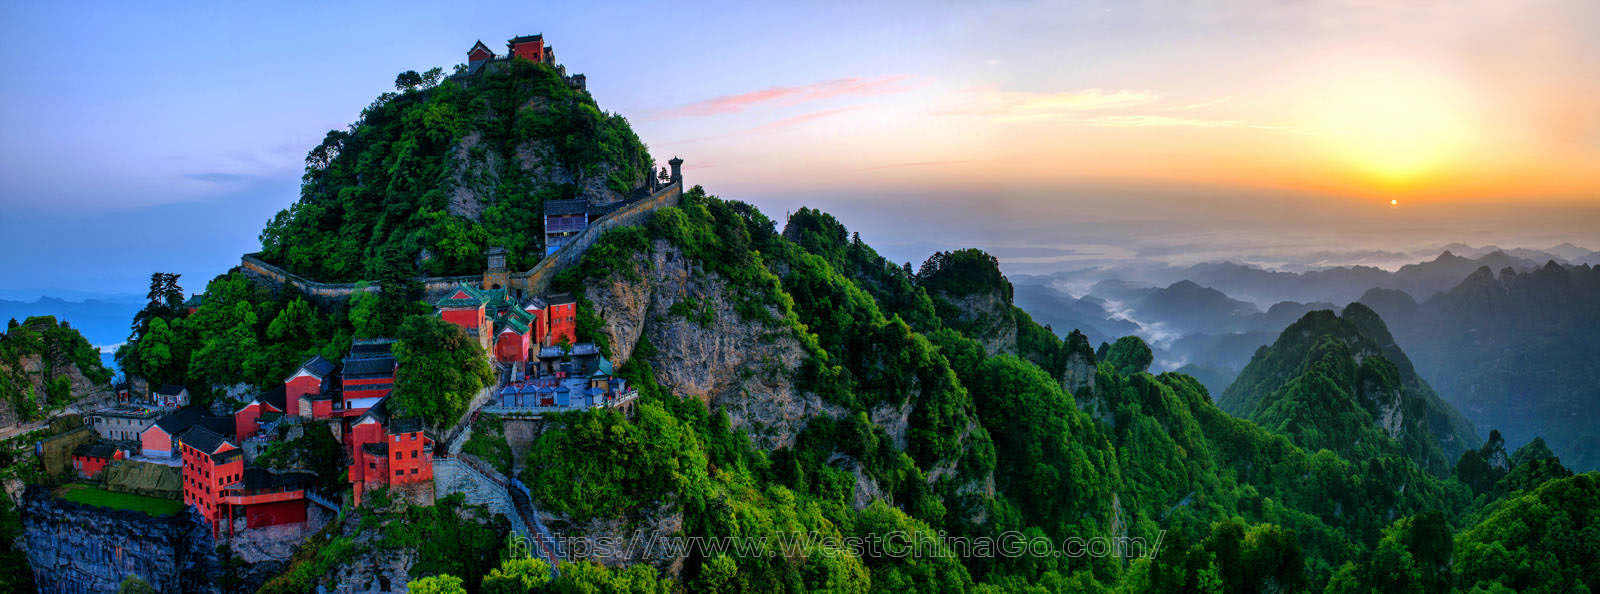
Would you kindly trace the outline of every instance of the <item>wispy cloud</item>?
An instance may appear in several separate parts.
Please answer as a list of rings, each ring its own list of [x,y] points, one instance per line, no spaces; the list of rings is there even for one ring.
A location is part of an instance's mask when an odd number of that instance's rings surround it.
[[[656,119],[708,116],[741,112],[756,106],[790,106],[803,103],[847,96],[868,96],[907,91],[913,88],[902,83],[909,79],[909,75],[893,75],[869,78],[854,77],[837,79],[800,86],[778,86],[747,93],[718,97],[657,112]]]
[[[843,113],[854,111],[865,107],[861,105],[856,105],[810,112],[781,119],[757,126],[720,134],[662,142],[652,146],[673,146],[746,135],[777,131],[797,126]]]

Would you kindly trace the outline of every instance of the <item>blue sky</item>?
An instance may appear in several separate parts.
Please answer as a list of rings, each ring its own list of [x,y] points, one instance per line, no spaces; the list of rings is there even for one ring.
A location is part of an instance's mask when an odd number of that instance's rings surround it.
[[[9,66],[0,78],[0,289],[52,288],[137,294],[152,270],[182,272],[192,291],[254,249],[261,224],[295,199],[304,153],[330,129],[345,126],[403,70],[452,65],[479,38],[497,49],[513,35],[543,32],[569,70],[584,73],[601,107],[627,115],[657,158],[685,157],[690,180],[726,197],[750,200],[776,217],[802,204],[823,205],[898,259],[918,259],[935,247],[1093,244],[1137,252],[1201,242],[1219,257],[1256,250],[1416,247],[1458,240],[1544,247],[1562,241],[1596,244],[1600,124],[1595,79],[1600,53],[1581,24],[1600,17],[1593,2],[1530,2],[1509,14],[1495,5],[1389,8],[1386,3],[1211,3],[1202,9],[1185,4],[1070,2],[942,3],[364,3],[10,4],[0,8],[0,47]]]

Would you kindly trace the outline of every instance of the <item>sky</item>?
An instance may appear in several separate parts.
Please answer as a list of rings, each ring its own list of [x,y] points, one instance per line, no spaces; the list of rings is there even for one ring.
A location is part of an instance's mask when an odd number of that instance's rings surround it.
[[[157,8],[108,3],[5,3],[0,12],[0,206],[0,291],[141,293],[151,271],[180,271],[193,290],[259,247],[257,234],[269,216],[296,200],[304,156],[328,130],[345,126],[404,70],[457,64],[477,39],[497,49],[516,34],[543,33],[569,71],[584,73],[601,108],[625,115],[658,160],[684,157],[686,179],[718,195],[754,203],[775,218],[804,205],[824,207],[894,260],[919,261],[933,250],[976,246],[994,250],[1006,265],[1049,266],[1081,259],[1292,261],[1314,253],[1330,263],[1371,263],[1364,254],[1413,255],[1452,242],[1543,248],[1567,241],[1600,250],[1600,3],[1536,1],[1510,3],[1276,2],[356,3],[164,3]]]

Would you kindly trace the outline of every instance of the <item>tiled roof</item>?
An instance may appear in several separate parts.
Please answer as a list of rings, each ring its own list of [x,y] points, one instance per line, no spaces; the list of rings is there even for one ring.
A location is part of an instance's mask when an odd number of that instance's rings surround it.
[[[177,396],[185,389],[183,385],[169,384],[165,384],[156,390],[155,394],[162,396]]]
[[[256,398],[258,401],[279,411],[287,412],[286,401],[286,390],[284,384],[277,384]]]
[[[356,378],[387,377],[393,376],[397,360],[392,356],[383,356],[355,359],[347,358],[344,362],[343,377],[347,379]]]
[[[321,378],[325,378],[335,370],[336,366],[333,362],[326,359],[319,355],[315,355],[302,364],[296,371],[304,370],[316,377]]]
[[[208,454],[212,454],[227,441],[225,437],[203,426],[196,426],[185,432],[180,439],[184,444]]]
[[[224,464],[230,462],[235,459],[243,457],[243,449],[235,448],[210,456],[215,464]]]
[[[388,338],[373,338],[369,339],[354,339],[346,359],[360,358],[376,356],[385,356],[391,353],[392,347],[396,340]]]
[[[180,408],[159,420],[154,424],[170,436],[175,436],[187,430],[195,424],[206,412],[203,407],[193,405]]]
[[[542,32],[541,34],[517,36],[507,41],[509,43],[514,44],[518,43],[536,41],[542,41]]]
[[[409,417],[398,418],[392,419],[390,423],[385,426],[389,434],[401,434],[415,432],[423,430],[423,424],[420,418],[408,416]]]
[[[496,327],[502,330],[508,327],[514,330],[520,334],[526,334],[530,329],[535,318],[531,313],[519,308],[512,307],[506,309],[495,321]]]
[[[208,416],[200,418],[196,424],[197,427],[203,427],[226,438],[231,438],[236,431],[236,426],[234,420],[231,416]]]
[[[571,304],[576,302],[576,299],[569,293],[557,293],[550,296],[547,303],[552,306],[559,305]]]
[[[279,487],[297,487],[308,484],[315,479],[315,474],[304,472],[287,472],[279,473],[260,468],[252,467],[244,469],[240,485],[244,490],[261,490]]]
[[[588,213],[588,203],[586,199],[572,199],[570,200],[558,200],[546,201],[544,204],[544,216],[580,215]]]
[[[467,284],[463,283],[458,285],[443,298],[436,302],[435,306],[439,308],[454,308],[475,307],[489,303],[489,298],[482,290]]]

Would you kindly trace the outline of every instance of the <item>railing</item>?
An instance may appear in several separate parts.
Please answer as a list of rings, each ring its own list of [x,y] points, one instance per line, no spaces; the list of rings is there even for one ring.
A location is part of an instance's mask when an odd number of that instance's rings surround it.
[[[307,499],[324,507],[332,511],[341,511],[341,506],[335,504],[331,501],[313,492],[312,490],[308,489],[305,493]]]

